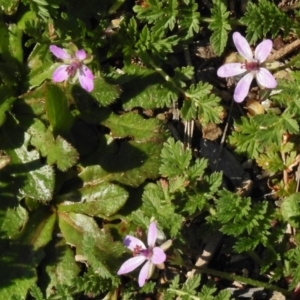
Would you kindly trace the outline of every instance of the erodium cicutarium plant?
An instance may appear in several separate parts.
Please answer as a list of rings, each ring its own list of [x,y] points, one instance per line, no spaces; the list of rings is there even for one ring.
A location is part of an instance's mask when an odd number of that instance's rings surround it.
[[[243,101],[246,97],[249,91],[250,85],[253,79],[255,78],[258,84],[263,87],[271,89],[276,87],[277,83],[275,79],[271,73],[263,66],[263,64],[269,55],[271,51],[273,44],[271,40],[267,39],[261,42],[256,48],[254,52],[254,57],[251,49],[249,44],[245,38],[238,32],[233,32],[233,41],[239,53],[245,60],[244,62],[240,63],[229,63],[222,66],[218,69],[217,74],[220,77],[229,77],[238,75],[246,73],[243,77],[238,83],[235,89],[233,97],[235,101],[239,103]]]

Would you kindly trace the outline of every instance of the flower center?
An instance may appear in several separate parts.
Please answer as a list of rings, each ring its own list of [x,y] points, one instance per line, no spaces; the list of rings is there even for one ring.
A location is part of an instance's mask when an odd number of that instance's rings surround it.
[[[137,256],[142,255],[146,257],[148,259],[150,259],[152,257],[153,253],[151,248],[146,249],[142,249],[142,247],[138,245],[133,249],[133,256]]]
[[[245,61],[245,64],[243,66],[246,70],[250,72],[253,71],[257,71],[259,68],[259,62],[257,61],[253,61],[249,62]]]
[[[73,61],[66,69],[67,72],[69,76],[73,77],[74,76],[75,76],[77,69],[79,69],[81,65],[80,62],[76,61]]]
[[[142,247],[138,245],[134,247],[136,248],[133,249],[133,256],[137,256],[141,254],[142,250]]]

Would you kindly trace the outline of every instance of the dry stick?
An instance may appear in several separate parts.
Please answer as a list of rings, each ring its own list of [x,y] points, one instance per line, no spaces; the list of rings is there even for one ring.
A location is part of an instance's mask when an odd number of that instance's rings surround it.
[[[298,39],[283,47],[274,53],[270,56],[269,56],[268,60],[272,61],[273,60],[278,60],[287,55],[295,50],[296,50],[296,48],[300,47],[300,39]]]
[[[184,134],[184,147],[189,149],[191,148],[193,132],[194,130],[194,120],[190,120],[192,121],[185,121],[184,123],[185,127]],[[186,63],[186,65],[188,65],[192,66],[191,55],[190,57],[189,47],[187,46],[185,47],[184,48],[184,55]],[[192,83],[194,84],[196,83],[195,78],[193,75],[192,79]],[[187,101],[189,100],[184,100]]]

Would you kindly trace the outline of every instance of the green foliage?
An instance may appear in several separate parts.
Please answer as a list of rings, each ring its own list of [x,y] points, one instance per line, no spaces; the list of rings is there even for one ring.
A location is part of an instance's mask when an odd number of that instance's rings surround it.
[[[182,36],[188,38],[192,37],[194,32],[198,33],[199,29],[199,21],[200,15],[198,11],[197,12],[198,6],[194,0],[182,3],[178,2],[177,0],[165,1],[149,0],[145,6],[139,5],[135,5],[133,9],[137,14],[137,18],[141,20],[146,21],[150,24],[153,24],[152,30],[155,31],[168,30],[172,31],[175,29],[176,25],[180,27],[180,32]]]
[[[192,119],[197,118],[202,122],[200,123],[206,124],[210,122],[216,123],[220,123],[220,116],[223,109],[219,106],[220,98],[214,95],[212,91],[212,86],[209,84],[200,82],[196,85],[191,85],[189,89],[187,90],[186,95],[189,98],[185,100],[181,111],[183,119],[188,120]]]
[[[105,218],[109,217],[113,215],[122,208],[128,198],[128,194],[125,189],[117,185],[111,183],[103,182],[90,186],[86,186],[81,189],[77,191],[73,191],[69,193],[60,195],[56,200],[61,203],[58,207],[58,212],[69,212],[80,213],[92,216],[96,216]]]
[[[247,35],[247,39],[251,44],[256,42],[259,39],[263,38],[266,34],[270,34],[273,38],[282,30],[285,36],[287,36],[293,26],[293,22],[289,16],[284,12],[280,11],[276,5],[270,1],[266,0],[259,0],[258,5],[250,1],[248,2],[247,9],[244,16],[240,20],[246,27]]]
[[[295,247],[297,248],[291,249],[286,253],[286,257],[284,269],[285,276],[291,276],[292,280],[289,285],[289,287],[291,290],[295,288],[298,285],[300,277],[300,251],[299,246]]]
[[[272,210],[267,201],[259,203],[252,204],[250,198],[244,198],[225,190],[219,192],[219,199],[216,199],[216,210],[214,214],[208,218],[212,222],[217,222],[221,228],[220,230],[224,233],[238,238],[234,246],[235,250],[240,253],[244,251],[254,250],[260,243],[266,246],[268,242],[269,231],[271,227],[272,214]]]
[[[214,0],[213,3],[214,4],[211,10],[212,16],[212,21],[209,25],[209,27],[213,32],[210,38],[210,41],[215,53],[218,55],[222,54],[227,43],[228,37],[228,31],[230,31],[231,27],[228,21],[229,13],[226,8],[225,1],[223,0]]]
[[[1,139],[0,146],[11,159],[11,163],[9,165],[1,175],[2,179],[1,182],[7,182],[10,178],[14,177],[15,186],[6,185],[5,189],[13,195],[17,196],[18,194],[32,198],[41,201],[49,201],[53,195],[54,185],[54,173],[52,168],[47,165],[43,165],[40,161],[39,153],[35,150],[28,151],[28,147],[29,135],[23,131],[21,126],[17,125],[13,120],[11,120],[1,127],[0,131]],[[16,194],[16,187],[19,186],[19,190]]]
[[[283,219],[287,222],[292,226],[296,228],[299,228],[300,224],[300,217],[299,210],[300,212],[299,199],[299,193],[295,193],[290,196],[285,198],[281,206],[281,211]]]
[[[220,292],[216,295],[217,290],[211,282],[203,286],[200,292],[196,292],[199,287],[201,278],[202,277],[198,274],[188,279],[180,288],[179,282],[179,276],[177,275],[173,280],[170,285],[166,293],[163,298],[169,300],[176,299],[176,296],[178,296],[182,299],[187,300],[198,300],[203,299],[212,300],[216,299],[221,300],[227,300],[231,299],[231,294],[229,290],[224,290]]]
[[[172,283],[157,284],[162,276],[169,274],[170,263],[175,275],[189,270],[185,260],[193,261],[201,249],[187,250],[185,231],[201,223],[210,232],[218,229],[231,238],[237,252],[253,251],[259,244],[268,257],[261,263],[261,271],[273,275],[273,281],[289,275],[292,279],[291,289],[299,282],[299,237],[295,236],[295,249],[291,248],[290,238],[285,231],[287,224],[299,228],[299,207],[295,171],[299,158],[299,128],[300,106],[299,97],[300,71],[289,72],[289,78],[281,80],[275,93],[268,91],[271,108],[263,115],[238,117],[238,110],[233,108],[234,126],[226,126],[233,152],[243,154],[245,159],[255,159],[252,176],[255,181],[261,168],[274,177],[257,188],[249,192],[249,198],[243,198],[236,193],[227,191],[226,173],[215,173],[211,159],[200,158],[199,134],[207,138],[207,123],[218,124],[223,129],[230,104],[226,102],[215,77],[203,76],[206,68],[217,68],[223,58],[195,59],[194,50],[202,40],[209,41],[216,55],[224,53],[229,32],[234,24],[245,25],[251,43],[281,34],[292,37],[299,32],[299,12],[282,13],[271,0],[249,1],[245,14],[237,21],[224,0],[205,1],[187,0],[106,1],[90,0],[83,4],[81,0],[1,0],[0,37],[0,242],[1,255],[0,299],[45,299],[114,298],[131,299],[144,298],[145,294],[160,295],[165,299],[230,299],[229,290],[220,291],[212,284],[195,275],[184,282],[183,277],[176,276]],[[135,280],[137,272],[124,278],[116,274],[124,260],[125,248],[121,241],[127,233],[138,236],[147,230],[150,220],[155,220],[161,234],[157,242],[158,246],[165,237],[174,239],[172,248],[168,249],[165,270],[159,271],[139,290]],[[94,74],[94,90],[88,94],[77,81],[53,82],[53,72],[64,63],[49,52],[49,45],[56,45],[68,49],[71,42],[94,58],[89,62],[85,62]],[[187,137],[181,125],[193,119],[196,125],[191,145],[186,145],[169,137],[176,132],[178,141]],[[279,189],[276,194],[283,203],[279,208],[262,199],[269,187]],[[176,106],[180,120],[171,120]],[[203,81],[197,81],[199,72]]]

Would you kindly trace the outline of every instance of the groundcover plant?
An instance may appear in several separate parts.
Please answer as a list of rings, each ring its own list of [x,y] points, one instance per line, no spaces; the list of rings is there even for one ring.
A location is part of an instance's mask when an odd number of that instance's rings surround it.
[[[300,299],[300,196],[299,191],[300,169],[300,2],[296,0],[85,0],[0,0],[1,17],[0,22],[0,294],[0,300],[55,299],[194,299]]]

